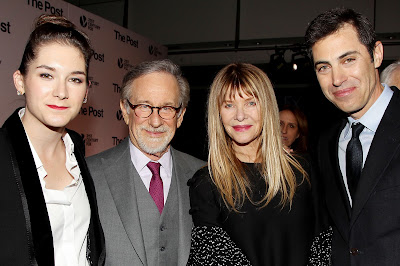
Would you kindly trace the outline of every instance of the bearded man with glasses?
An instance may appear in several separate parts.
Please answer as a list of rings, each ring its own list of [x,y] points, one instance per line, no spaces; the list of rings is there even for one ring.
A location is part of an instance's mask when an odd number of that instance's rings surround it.
[[[124,120],[129,130],[129,137],[113,148],[91,157],[87,160],[96,188],[100,218],[105,235],[107,255],[105,265],[186,265],[189,255],[192,219],[189,213],[190,206],[187,182],[200,167],[204,166],[205,162],[172,148],[170,144],[183,119],[189,99],[189,85],[182,75],[179,67],[168,59],[141,63],[128,71],[123,80],[120,104]]]

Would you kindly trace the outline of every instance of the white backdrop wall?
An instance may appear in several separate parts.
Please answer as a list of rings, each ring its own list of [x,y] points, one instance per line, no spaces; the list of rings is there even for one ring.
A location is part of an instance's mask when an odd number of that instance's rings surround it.
[[[17,107],[24,106],[24,96],[16,96],[16,90],[13,83],[12,74],[18,69],[26,42],[33,27],[33,22],[35,18],[44,13],[63,15],[89,35],[95,53],[92,59],[89,69],[89,75],[92,85],[89,91],[88,102],[82,106],[77,118],[67,126],[83,135],[86,147],[86,155],[92,155],[116,145],[127,136],[127,129],[119,109],[119,94],[123,76],[130,67],[143,61],[167,58],[167,48],[153,41],[63,1],[57,0],[2,0],[0,11],[0,79],[2,83],[0,102],[0,124],[2,124]]]

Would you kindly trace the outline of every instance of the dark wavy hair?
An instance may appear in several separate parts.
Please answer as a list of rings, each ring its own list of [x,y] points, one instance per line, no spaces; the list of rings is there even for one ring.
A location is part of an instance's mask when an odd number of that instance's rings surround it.
[[[376,41],[376,34],[372,25],[368,19],[364,16],[351,9],[343,8],[334,8],[319,15],[310,23],[306,31],[305,37],[306,45],[307,45],[310,58],[312,58],[312,46],[320,40],[336,32],[346,24],[349,24],[353,26],[357,32],[359,41],[366,47],[373,62],[373,54]]]

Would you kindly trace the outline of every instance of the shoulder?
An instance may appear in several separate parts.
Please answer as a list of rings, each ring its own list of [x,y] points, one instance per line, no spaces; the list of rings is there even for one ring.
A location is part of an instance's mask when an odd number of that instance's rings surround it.
[[[111,160],[115,162],[119,160],[120,157],[129,155],[129,137],[126,137],[121,143],[116,146],[106,150],[94,155],[90,156],[86,159],[89,166],[98,164],[103,160],[107,160],[105,161]]]
[[[188,168],[197,170],[198,169],[201,167],[206,165],[206,162],[199,159],[195,157],[185,153],[179,151],[171,147],[171,152],[173,160],[178,163],[182,166]]]
[[[335,121],[334,121],[322,129],[321,132],[319,140],[320,142],[326,140],[327,138],[331,138],[337,136],[338,136],[345,126],[347,119],[344,117]]]
[[[193,194],[200,194],[204,195],[209,194],[213,194],[217,189],[211,178],[208,167],[204,166],[197,170],[191,179],[188,180],[188,184],[190,188],[190,193]]]
[[[67,132],[69,135],[74,144],[75,148],[82,152],[84,155],[85,153],[85,146],[83,138],[83,136],[76,132],[72,130],[68,129],[67,128]]]

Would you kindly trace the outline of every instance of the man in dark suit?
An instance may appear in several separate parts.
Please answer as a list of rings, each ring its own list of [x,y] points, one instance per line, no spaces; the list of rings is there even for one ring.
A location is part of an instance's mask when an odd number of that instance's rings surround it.
[[[100,219],[104,230],[107,254],[105,265],[129,265],[186,265],[189,256],[192,220],[189,211],[190,207],[188,181],[201,166],[206,165],[203,161],[173,149],[170,144],[177,128],[181,125],[189,99],[189,86],[181,74],[179,67],[168,60],[162,60],[142,63],[132,68],[125,76],[122,84],[120,105],[124,120],[129,129],[129,137],[113,148],[91,157],[87,160],[96,188]]]
[[[325,199],[333,229],[332,244],[332,265],[400,265],[400,121],[398,117],[400,110],[400,94],[396,89],[380,83],[378,69],[383,59],[383,47],[381,42],[376,40],[375,33],[371,24],[364,16],[350,9],[338,8],[322,13],[311,22],[306,33],[306,41],[309,47],[317,77],[324,95],[338,108],[348,114],[348,118],[336,124],[326,132],[322,134],[318,148],[319,167],[321,171],[321,181],[324,185]]]

